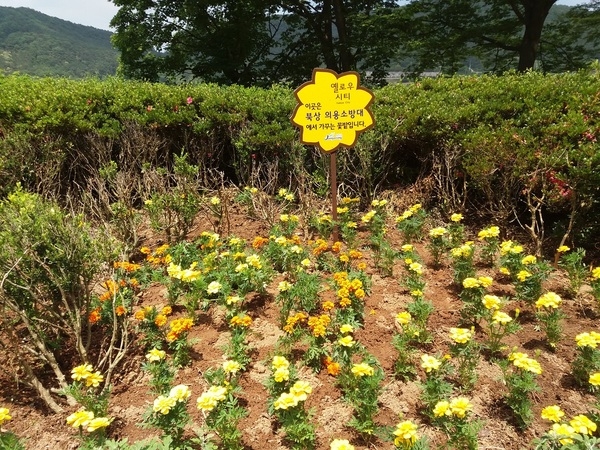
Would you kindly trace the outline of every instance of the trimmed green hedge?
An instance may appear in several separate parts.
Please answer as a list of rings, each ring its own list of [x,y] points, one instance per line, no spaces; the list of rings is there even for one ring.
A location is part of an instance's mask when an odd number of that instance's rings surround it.
[[[600,78],[598,65],[577,73],[544,75],[539,73],[425,79],[417,83],[392,85],[374,91],[375,128],[361,136],[355,148],[338,152],[338,176],[344,188],[367,199],[385,188],[410,185],[420,180],[429,180],[431,200],[446,211],[461,209],[500,222],[527,211],[526,200],[540,201],[559,234],[574,209],[578,214],[577,232],[588,239],[598,231],[592,216],[600,212],[600,154],[597,140],[600,136]],[[296,104],[291,89],[279,86],[266,89],[202,85],[171,86],[116,79],[79,81],[51,78],[38,79],[25,76],[0,76],[0,188],[5,195],[18,181],[29,189],[63,194],[87,187],[87,177],[112,160],[121,165],[135,163],[140,171],[144,163],[169,167],[173,155],[185,151],[202,170],[218,169],[237,184],[248,184],[253,169],[277,160],[281,185],[308,183],[315,192],[326,193],[326,161],[318,151],[298,144],[298,133],[288,120]]]

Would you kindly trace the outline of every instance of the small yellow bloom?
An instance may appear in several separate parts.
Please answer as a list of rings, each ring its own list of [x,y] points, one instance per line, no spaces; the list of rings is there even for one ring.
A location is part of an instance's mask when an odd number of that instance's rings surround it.
[[[170,390],[169,397],[174,398],[176,401],[181,402],[187,401],[191,396],[191,391],[187,385],[180,384],[175,386]]]
[[[454,342],[462,344],[466,343],[471,339],[472,335],[472,331],[468,329],[462,328],[450,328],[450,337]]]
[[[2,407],[0,407],[0,426],[6,421],[7,421],[12,419],[12,417],[8,408]]]
[[[87,423],[87,432],[91,432],[95,431],[100,428],[104,428],[108,427],[111,423],[112,419],[105,417],[97,417],[99,418],[94,418]]]
[[[356,377],[371,376],[374,374],[374,368],[369,365],[370,364],[364,363],[360,363],[358,364],[354,364],[351,370],[351,371]]]
[[[71,372],[72,373],[72,377],[75,381],[79,381],[88,378],[91,374],[93,370],[93,369],[92,365],[88,364],[85,364],[74,367]]]
[[[346,333],[352,333],[354,330],[353,326],[349,324],[343,324],[340,328],[340,332],[345,334]]]
[[[460,418],[464,418],[468,412],[472,409],[472,405],[468,399],[464,397],[457,397],[459,398],[452,399],[449,406],[451,411],[453,415]]]
[[[295,396],[288,392],[284,392],[275,400],[273,405],[274,409],[281,409],[286,410],[289,408],[297,406],[299,402],[299,398],[295,397]]]
[[[153,412],[159,412],[164,415],[168,414],[175,405],[177,401],[175,398],[167,396],[161,395],[154,400],[153,405]]]
[[[434,416],[437,417],[441,417],[445,415],[448,416],[452,415],[452,412],[450,408],[450,403],[447,401],[439,401],[435,406],[433,412]]]
[[[529,265],[536,264],[537,262],[537,258],[533,255],[527,255],[521,259],[521,263],[524,265]]]
[[[395,435],[394,444],[397,446],[403,445],[406,447],[408,447],[415,443],[418,437],[417,432],[418,429],[416,424],[409,420],[407,420],[397,424],[393,434]]]
[[[532,276],[532,274],[526,270],[522,270],[517,273],[517,279],[521,282],[523,282],[528,278]]]
[[[272,366],[273,369],[276,370],[280,368],[283,368],[288,369],[290,364],[288,360],[283,356],[282,356],[277,355],[273,357]]]
[[[431,372],[433,370],[438,370],[441,364],[441,362],[436,358],[432,356],[425,354],[424,353],[421,357],[421,362],[422,360],[421,366],[427,373]]]
[[[558,308],[561,302],[561,297],[553,292],[547,292],[541,296],[536,302],[535,305],[538,309],[543,307],[555,309]]]
[[[576,433],[582,434],[586,434],[590,435],[594,433],[597,429],[597,425],[586,416],[584,415],[578,415],[569,420],[569,425],[574,429]]]
[[[354,450],[354,446],[350,444],[348,440],[342,439],[335,439],[331,442],[330,446],[330,450]]]
[[[573,440],[569,438],[575,434],[575,430],[570,425],[566,424],[562,424],[554,423],[550,432],[549,431],[549,435],[558,438],[560,435],[561,439],[558,441],[563,445],[568,445],[573,443]]]
[[[241,364],[239,362],[232,360],[227,360],[225,361],[224,361],[222,366],[225,373],[229,373],[234,374],[238,372],[241,368]]]
[[[459,213],[455,213],[450,216],[450,220],[453,222],[459,222],[463,220],[463,215]]]
[[[93,412],[84,410],[80,410],[68,416],[66,420],[67,424],[72,427],[77,428],[85,426],[94,418]]]
[[[165,351],[154,348],[148,352],[145,357],[150,362],[157,362],[165,358],[166,357],[166,353]]]
[[[569,251],[571,249],[567,246],[565,245],[561,245],[563,246],[558,247],[557,252],[560,253],[564,253]]]
[[[98,387],[100,383],[104,380],[103,375],[99,372],[93,372],[88,375],[85,379],[86,385],[88,387],[92,386],[94,387]]]
[[[338,340],[338,344],[345,347],[352,347],[354,344],[355,343],[353,338],[352,335],[348,335],[343,337]]]
[[[491,295],[487,294],[488,295],[484,295],[482,302],[486,309],[493,310],[497,310],[501,308],[502,302],[500,298],[495,295]]]
[[[589,375],[589,383],[593,386],[599,386],[600,384],[600,372],[596,372]]]
[[[273,378],[276,382],[280,383],[284,381],[288,381],[289,379],[289,370],[286,368],[280,367],[275,370],[273,374]]]
[[[411,314],[407,311],[399,312],[396,316],[396,320],[399,324],[404,325],[405,325],[411,322],[412,318]]]
[[[541,418],[548,420],[555,423],[559,423],[564,415],[564,413],[558,405],[551,405],[542,409],[541,414]]]

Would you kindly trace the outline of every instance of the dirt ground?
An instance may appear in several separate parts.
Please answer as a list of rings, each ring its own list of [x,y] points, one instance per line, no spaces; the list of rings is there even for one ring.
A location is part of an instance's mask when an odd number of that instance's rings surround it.
[[[550,423],[540,418],[541,408],[557,403],[569,417],[591,410],[594,397],[575,386],[569,369],[576,353],[575,336],[584,331],[598,330],[599,306],[585,286],[575,299],[567,296],[567,278],[555,270],[545,285],[545,290],[553,290],[563,297],[566,319],[562,321],[563,337],[554,351],[550,351],[536,325],[530,306],[513,301],[504,310],[512,313],[516,307],[523,312],[519,317],[522,330],[505,340],[509,348],[515,347],[539,360],[544,372],[537,378],[541,389],[533,398],[535,420],[527,430],[521,431],[514,426],[510,411],[502,400],[507,392],[500,368],[483,358],[479,361],[477,386],[466,394],[474,405],[474,416],[484,423],[478,439],[480,449],[513,450],[533,448],[532,441],[548,430]],[[432,449],[445,443],[444,433],[430,425],[421,411],[419,380],[424,378],[424,371],[419,367],[417,380],[407,382],[394,379],[393,367],[397,354],[391,340],[396,331],[395,316],[412,299],[398,281],[403,270],[399,261],[391,277],[382,277],[375,268],[370,251],[366,246],[364,252],[368,266],[366,270],[372,277],[372,289],[366,300],[365,326],[354,335],[378,359],[386,374],[377,423],[393,426],[403,418],[417,421],[421,433],[429,437]],[[278,325],[278,309],[274,299],[281,276],[277,277],[267,289],[271,295],[265,300],[251,300],[248,309],[253,319],[249,340],[252,362],[241,378],[242,402],[250,414],[240,422],[247,450],[285,450],[283,434],[275,419],[267,414],[265,380],[270,373],[268,357],[282,332]],[[65,418],[75,407],[68,407],[64,415],[51,414],[26,386],[2,374],[0,389],[0,406],[9,407],[13,419],[4,424],[4,428],[25,439],[27,449],[64,450],[78,448],[77,432],[65,424]],[[154,398],[149,391],[147,375],[141,369],[145,351],[134,344],[114,381],[109,410],[114,421],[109,430],[109,436],[134,442],[158,433],[137,426],[144,411]],[[356,449],[392,449],[392,443],[378,440],[366,444],[346,423],[353,411],[342,399],[333,377],[324,370],[317,374],[306,368],[300,368],[300,377],[310,382],[314,389],[305,405],[315,411],[314,422],[317,426],[317,450],[328,449],[333,438],[349,439]],[[423,353],[443,355],[449,351],[448,329],[459,325],[461,303],[447,262],[439,269],[431,269],[431,258],[423,243],[415,245],[426,264],[426,298],[432,301],[435,309],[429,320],[429,328],[434,334],[434,342],[422,348]],[[222,348],[229,336],[220,311],[215,308],[201,314],[189,337],[197,339],[192,364],[178,372],[175,382],[188,384],[195,400],[207,386],[201,375],[206,369],[220,365],[223,360]],[[255,235],[267,233],[267,229],[243,214],[232,212],[230,234],[251,240]],[[139,306],[167,304],[165,287],[154,285],[139,294]],[[496,279],[490,293],[508,295],[514,292],[511,285],[502,281],[497,272],[480,266],[478,275],[490,275]],[[193,400],[189,402],[189,411],[196,425],[202,425],[202,417]],[[394,229],[390,234],[394,247],[399,248],[404,242]],[[148,233],[144,244],[154,244]],[[199,222],[198,233],[207,225]],[[305,243],[312,236],[300,236]],[[482,340],[482,334],[478,332],[475,339]]]

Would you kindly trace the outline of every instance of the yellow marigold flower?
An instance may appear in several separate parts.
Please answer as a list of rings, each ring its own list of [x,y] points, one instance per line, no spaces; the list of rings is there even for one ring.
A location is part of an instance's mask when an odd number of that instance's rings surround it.
[[[510,275],[510,270],[508,268],[504,267],[500,267],[499,271],[500,271],[501,274],[506,275]]]
[[[443,227],[438,227],[431,229],[429,232],[429,236],[434,238],[441,237],[447,233],[447,229]]]
[[[304,268],[308,268],[311,267],[311,262],[308,258],[304,258],[300,263]]]
[[[452,399],[449,405],[451,411],[453,415],[460,418],[464,418],[468,412],[472,409],[472,405],[468,399],[464,397],[457,397],[459,398]]]
[[[188,386],[182,384],[174,386],[170,391],[169,397],[173,398],[177,401],[182,402],[187,401],[191,396],[191,392]]]
[[[441,364],[441,362],[436,358],[432,356],[425,354],[424,353],[421,357],[421,362],[422,360],[421,366],[427,373],[431,372],[433,370],[438,370]]]
[[[401,250],[404,252],[412,252],[414,250],[414,246],[411,244],[405,244],[401,246]]]
[[[162,395],[154,399],[153,406],[153,412],[159,412],[164,415],[168,414],[175,405],[177,401],[175,398]]]
[[[463,215],[459,213],[455,213],[450,216],[450,220],[453,222],[459,222],[463,220]]]
[[[491,295],[487,294],[488,295],[484,295],[482,302],[486,309],[492,310],[490,309],[497,310],[501,308],[502,302],[500,298],[495,295]]]
[[[295,382],[293,386],[290,389],[290,394],[294,396],[298,401],[305,401],[308,394],[312,393],[312,387],[309,383],[305,381],[300,380]]]
[[[211,386],[208,391],[204,392],[197,400],[197,408],[202,410],[206,412],[210,411],[214,409],[218,403],[226,398],[227,389],[225,387],[217,386]]]
[[[582,347],[587,347],[596,348],[598,344],[598,340],[591,333],[585,332],[577,335],[575,339],[576,339],[577,346]]]
[[[339,303],[340,307],[344,308],[352,303],[349,297],[342,297],[344,298],[340,298]]]
[[[411,314],[407,311],[399,312],[396,316],[396,320],[399,324],[404,325],[405,325],[411,322],[412,318]]]
[[[553,292],[547,292],[541,296],[536,302],[535,305],[538,309],[543,307],[547,308],[551,308],[555,309],[559,307],[561,300],[560,296]]]
[[[219,292],[221,290],[222,286],[218,281],[214,281],[210,283],[209,284],[207,288],[207,293],[210,294],[215,294]]]
[[[344,253],[339,256],[340,263],[341,262],[345,263],[349,262],[350,259],[348,255]]]
[[[517,279],[522,282],[523,282],[528,278],[532,276],[532,274],[526,270],[522,270],[517,273]]]
[[[85,379],[86,385],[88,387],[98,387],[100,383],[104,380],[103,375],[99,372],[93,372],[88,375]]]
[[[286,368],[281,367],[276,369],[273,374],[273,379],[277,382],[281,382],[289,380],[289,370]]]
[[[354,364],[351,370],[354,376],[359,377],[368,376],[372,376],[374,373],[374,368],[369,365],[370,364],[364,363],[360,363],[358,364]]]
[[[489,288],[493,283],[493,278],[488,276],[481,276],[477,278],[481,286],[485,288]]]
[[[80,410],[68,416],[66,419],[67,424],[72,427],[77,428],[85,426],[94,418],[93,412],[84,410]]]
[[[528,265],[535,264],[537,263],[537,259],[536,256],[532,255],[527,255],[521,259],[521,263],[524,265]]]
[[[146,246],[144,246],[140,248],[140,253],[145,254],[143,255],[148,255],[152,252],[150,248]]]
[[[364,290],[362,288],[358,288],[354,293],[355,296],[360,299],[364,298],[366,294]]]
[[[569,425],[574,429],[576,433],[582,434],[586,434],[590,435],[594,433],[597,429],[597,425],[586,416],[584,415],[578,415],[569,420]]]
[[[298,405],[299,399],[290,393],[288,392],[284,392],[275,400],[273,405],[274,409],[281,409],[286,410],[289,408],[294,407]]]
[[[410,291],[410,295],[413,297],[423,297],[424,294],[422,290],[417,290]]]
[[[349,221],[345,223],[346,228],[352,229],[356,229],[357,227],[357,223],[353,221]]]
[[[548,434],[555,438],[562,438],[558,441],[563,445],[568,445],[573,443],[573,440],[569,438],[575,434],[575,430],[570,425],[562,423],[562,424],[555,423],[552,427]]]
[[[423,267],[420,263],[416,262],[411,262],[409,265],[409,270],[419,275],[421,275],[423,272]]]
[[[564,413],[558,405],[551,405],[542,409],[541,414],[541,418],[548,420],[552,422],[559,423],[564,415]]]
[[[600,372],[596,372],[589,375],[589,383],[593,386],[599,386],[600,384]]]
[[[454,342],[462,344],[466,343],[471,339],[472,335],[472,331],[468,329],[464,328],[450,328],[450,337]]]
[[[395,437],[394,441],[394,445],[398,447],[402,445],[406,447],[409,447],[416,442],[418,438],[417,431],[418,429],[416,424],[409,420],[398,423],[396,426],[396,428],[393,433]]]
[[[411,211],[409,210],[407,210],[403,212],[402,215],[397,217],[395,221],[397,222],[395,223],[400,223],[405,220],[411,217],[414,213]]]
[[[408,209],[414,213],[417,212],[422,208],[422,204],[421,203],[417,203],[413,205]]]
[[[523,252],[524,250],[523,246],[516,244],[518,245],[513,245],[509,251],[514,254],[519,254]]]
[[[463,280],[462,284],[465,289],[472,289],[477,288],[481,286],[481,282],[477,279],[472,277],[468,277]]]
[[[375,215],[376,214],[376,210],[372,210],[370,211],[361,217],[361,221],[364,223],[369,223]]]
[[[492,317],[492,322],[497,323],[505,325],[512,321],[513,319],[507,314],[501,311],[495,311]]]
[[[352,335],[348,335],[343,337],[338,340],[338,344],[345,347],[352,347],[354,344],[355,343],[353,338]]]
[[[141,310],[136,311],[134,315],[134,318],[139,321],[141,321],[145,319],[145,310],[143,309],[139,309]]]
[[[435,417],[449,416],[453,414],[450,408],[450,404],[449,402],[444,400],[445,401],[441,401],[437,402],[433,410],[433,413]]]
[[[557,248],[557,250],[558,253],[564,253],[569,251],[571,249],[568,246],[564,245],[561,246]]]
[[[278,285],[278,292],[284,292],[289,290],[292,286],[292,284],[287,281],[280,281]]]
[[[235,326],[249,327],[252,323],[252,319],[250,316],[246,315],[241,316],[239,315],[235,315],[230,321],[230,325]]]
[[[353,326],[349,324],[343,324],[340,328],[340,332],[343,333],[352,333],[354,330]]]
[[[8,408],[2,407],[0,407],[0,426],[6,421],[7,421],[12,419],[12,417]]]
[[[283,368],[288,369],[290,364],[288,360],[283,356],[282,356],[277,355],[273,357],[272,366],[272,368],[276,370],[277,369]]]
[[[362,262],[358,263],[357,266],[356,266],[358,270],[363,271],[367,268],[367,264],[365,262]]]
[[[165,358],[166,356],[166,352],[162,350],[154,348],[148,352],[145,356],[148,361],[151,362],[157,362]]]
[[[74,367],[71,372],[72,376],[72,380],[78,381],[83,380],[87,378],[92,374],[93,368],[91,364],[84,364]]]
[[[93,432],[101,428],[105,428],[109,426],[111,424],[112,420],[111,418],[103,417],[97,417],[99,418],[94,418],[87,423],[87,428],[86,428],[88,432]]]
[[[330,446],[330,450],[354,450],[354,446],[350,444],[348,440],[342,439],[335,439],[331,442]]]
[[[600,267],[596,267],[591,270],[591,277],[593,280],[597,280],[600,279]]]

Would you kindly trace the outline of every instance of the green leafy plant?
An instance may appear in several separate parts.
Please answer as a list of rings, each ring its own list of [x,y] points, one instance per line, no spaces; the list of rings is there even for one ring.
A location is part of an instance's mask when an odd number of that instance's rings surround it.
[[[504,381],[508,389],[508,393],[505,399],[506,403],[513,412],[517,425],[522,429],[527,428],[533,420],[533,416],[531,395],[540,390],[539,386],[536,381],[536,376],[542,373],[541,367],[537,361],[520,352],[513,352],[509,354],[508,359],[501,362],[501,368],[503,369]]]
[[[446,444],[448,448],[464,450],[478,450],[477,436],[483,425],[481,421],[471,418],[472,405],[469,399],[465,397],[457,397],[450,400],[441,400],[437,402],[433,410],[433,423],[442,428],[446,434],[448,439]]]

